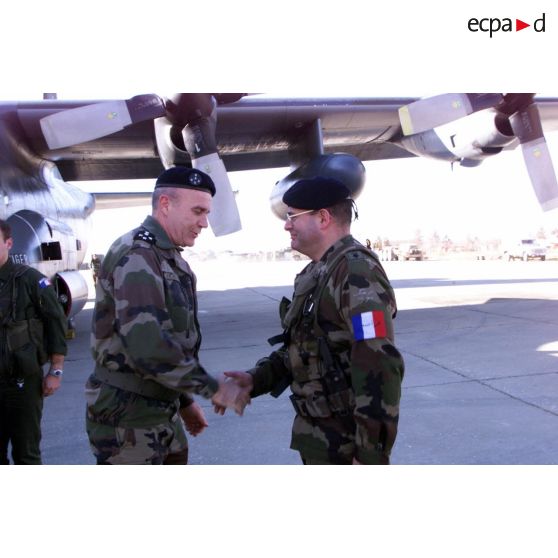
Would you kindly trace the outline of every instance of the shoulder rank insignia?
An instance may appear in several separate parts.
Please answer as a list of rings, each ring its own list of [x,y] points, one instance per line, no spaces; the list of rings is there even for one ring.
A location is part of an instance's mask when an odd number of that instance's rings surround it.
[[[154,244],[156,243],[156,239],[154,235],[146,229],[142,228],[137,232],[133,238],[135,239],[133,240],[141,240],[146,242],[150,244]]]

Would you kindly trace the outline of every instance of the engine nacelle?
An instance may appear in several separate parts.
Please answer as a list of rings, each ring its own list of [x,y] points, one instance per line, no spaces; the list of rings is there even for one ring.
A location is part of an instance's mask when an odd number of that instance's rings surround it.
[[[82,275],[77,271],[68,271],[55,274],[55,284],[58,295],[58,299],[62,306],[67,317],[72,317],[82,310],[86,303],[88,298],[88,286],[86,281]]]
[[[487,157],[499,153],[505,148],[515,148],[519,143],[512,131],[508,119],[491,109],[486,109],[425,132],[401,138],[399,142],[404,148],[413,153],[420,156],[451,161],[463,161],[465,166],[473,166],[472,161],[476,160],[481,161]]]
[[[82,258],[80,253],[84,249],[70,227],[52,219],[46,219],[37,212],[29,210],[21,210],[11,215],[8,220],[12,230],[13,245],[9,255],[13,262],[32,266],[49,278],[55,287],[66,316],[71,317],[79,312],[85,305],[88,295],[87,281],[76,270]]]
[[[84,249],[81,240],[77,238],[72,228],[66,224],[52,219],[46,219],[37,212],[29,210],[22,210],[13,214],[7,219],[12,229],[13,245],[10,254],[13,261],[33,266],[50,278],[57,272],[77,269],[79,264],[83,259]]]

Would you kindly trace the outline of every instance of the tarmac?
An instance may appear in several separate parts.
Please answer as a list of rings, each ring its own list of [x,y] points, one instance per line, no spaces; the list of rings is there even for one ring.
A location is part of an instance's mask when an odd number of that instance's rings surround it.
[[[399,310],[396,320],[396,344],[404,356],[406,367],[400,411],[399,433],[392,455],[392,464],[558,464],[558,262],[469,261],[384,262],[396,294]],[[291,296],[293,277],[307,262],[297,261],[249,262],[233,258],[191,263],[198,277],[199,308],[203,339],[200,361],[210,373],[248,368],[271,350],[266,339],[280,332],[278,304],[282,296]],[[299,454],[289,449],[293,410],[286,391],[281,397],[262,396],[253,400],[242,418],[229,411],[222,417],[214,414],[209,400],[197,399],[205,411],[210,426],[198,437],[190,440],[190,463],[195,465],[228,464],[300,464]],[[70,342],[62,388],[55,396],[45,399],[42,452],[44,464],[94,464],[85,431],[84,384],[93,367],[88,345],[93,300],[75,319],[77,336]]]

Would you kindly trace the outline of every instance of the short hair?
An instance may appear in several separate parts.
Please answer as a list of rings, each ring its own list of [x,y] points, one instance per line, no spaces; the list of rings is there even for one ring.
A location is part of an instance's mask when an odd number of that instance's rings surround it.
[[[3,237],[4,242],[12,237],[11,231],[11,227],[7,221],[0,219],[0,232],[1,230]]]
[[[327,208],[327,210],[332,216],[339,225],[344,226],[350,225],[352,220],[353,215],[354,201],[351,199],[346,199],[334,205]]]
[[[152,198],[152,209],[154,210],[158,209],[161,196],[166,195],[171,201],[175,202],[178,200],[178,196],[177,189],[170,187],[158,187],[153,191]]]

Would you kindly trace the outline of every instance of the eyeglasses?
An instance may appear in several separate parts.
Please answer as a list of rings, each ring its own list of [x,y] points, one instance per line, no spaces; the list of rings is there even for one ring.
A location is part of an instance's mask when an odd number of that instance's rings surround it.
[[[287,212],[286,217],[289,222],[293,223],[295,219],[296,218],[302,215],[309,213],[315,212],[317,210],[308,210],[297,213],[292,214],[294,213]]]

